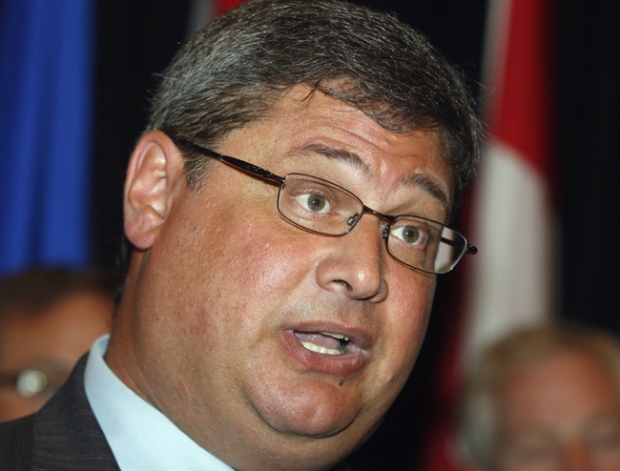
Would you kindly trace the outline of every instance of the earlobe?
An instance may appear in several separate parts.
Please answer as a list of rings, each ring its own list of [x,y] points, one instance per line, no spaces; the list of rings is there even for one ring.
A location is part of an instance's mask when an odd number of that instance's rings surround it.
[[[175,192],[173,191],[183,176],[183,159],[180,152],[168,136],[160,131],[149,131],[139,140],[130,158],[125,185],[124,202],[125,233],[133,245],[139,249],[147,249],[153,245],[161,228],[166,220],[174,199]]]

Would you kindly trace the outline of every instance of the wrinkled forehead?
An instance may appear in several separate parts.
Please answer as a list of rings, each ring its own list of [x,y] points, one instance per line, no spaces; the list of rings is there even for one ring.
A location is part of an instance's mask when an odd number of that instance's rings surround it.
[[[447,128],[440,123],[437,119],[429,114],[424,114],[417,103],[408,103],[396,101],[392,98],[386,97],[382,99],[375,97],[370,100],[364,90],[364,84],[357,83],[357,79],[353,77],[345,77],[337,79],[318,82],[307,87],[309,95],[318,92],[344,102],[358,109],[376,123],[388,131],[400,133],[405,133],[416,130],[433,131],[436,135],[444,153],[444,157],[447,162],[451,162],[450,149],[451,136]]]
[[[419,116],[413,106],[407,110],[403,105],[385,101],[373,101],[365,100],[361,91],[357,91],[359,87],[352,85],[345,78],[331,81],[313,82],[296,84],[276,92],[267,90],[265,94],[272,94],[271,104],[260,119],[268,119],[274,113],[288,107],[293,115],[304,111],[304,104],[308,107],[311,102],[327,97],[344,106],[333,105],[330,111],[336,112],[343,109],[356,110],[360,112],[375,124],[394,135],[403,135],[418,131],[428,132],[433,135],[433,145],[437,147],[443,160],[450,172],[453,181],[455,172],[450,144],[451,140],[449,131],[429,116]]]

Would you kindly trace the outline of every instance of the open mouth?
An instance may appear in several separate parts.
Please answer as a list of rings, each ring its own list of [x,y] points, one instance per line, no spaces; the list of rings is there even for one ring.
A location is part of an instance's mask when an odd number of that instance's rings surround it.
[[[372,337],[361,328],[348,326],[344,327],[327,323],[315,323],[302,326],[298,324],[296,329],[286,330],[283,340],[290,354],[303,369],[344,378],[350,377],[359,373],[364,367],[369,359],[369,351],[372,346]]]
[[[294,334],[300,342],[303,347],[309,351],[321,354],[333,356],[342,355],[348,352],[350,348],[353,344],[350,338],[342,334],[329,332],[310,332],[294,331]]]

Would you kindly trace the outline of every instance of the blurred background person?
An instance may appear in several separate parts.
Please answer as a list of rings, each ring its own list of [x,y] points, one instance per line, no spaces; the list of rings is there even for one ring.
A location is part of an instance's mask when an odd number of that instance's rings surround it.
[[[75,271],[63,268],[45,269],[33,269],[0,279],[0,422],[24,416],[37,411],[66,380],[78,358],[88,350],[95,339],[109,331],[114,310],[113,284],[110,277],[98,271]]]
[[[520,331],[506,337],[485,352],[469,380],[464,398],[460,428],[460,444],[469,469],[491,471],[544,471],[548,470],[615,471],[620,470],[620,345],[617,339],[604,332],[574,325],[550,325]]]

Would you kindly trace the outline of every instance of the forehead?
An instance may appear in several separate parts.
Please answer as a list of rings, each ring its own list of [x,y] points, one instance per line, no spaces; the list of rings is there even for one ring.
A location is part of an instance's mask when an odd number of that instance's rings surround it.
[[[515,368],[508,373],[498,390],[498,402],[501,412],[501,421],[505,431],[518,431],[529,427],[544,426],[557,429],[574,427],[594,417],[616,415],[620,414],[620,396],[614,375],[609,366],[593,354],[575,350],[559,352],[537,363]]]
[[[96,338],[108,331],[114,308],[113,299],[105,294],[93,291],[79,290],[68,294],[42,309],[22,308],[3,322],[1,326],[4,334],[0,339],[0,362],[3,366],[10,362],[16,366],[23,361],[27,362],[34,358],[53,357],[74,361],[85,351]]]
[[[318,175],[330,180],[344,178],[339,183],[349,187],[355,180],[348,181],[347,176],[357,176],[362,188],[377,190],[376,199],[385,199],[386,194],[380,195],[381,189],[392,194],[401,190],[404,194],[413,190],[435,199],[447,209],[453,197],[452,169],[445,159],[439,131],[416,129],[405,132],[395,132],[385,129],[357,108],[318,91],[312,91],[309,87],[298,85],[284,92],[264,119],[243,129],[232,132],[227,140],[226,151],[236,156],[247,155],[247,148],[253,149],[250,160],[257,164],[259,158],[263,165],[275,172],[317,172],[325,171],[328,175]],[[345,169],[342,176],[334,167]],[[364,200],[365,204],[372,205],[371,201]],[[236,135],[241,135],[242,139],[235,139]],[[236,147],[233,141],[240,143]]]

